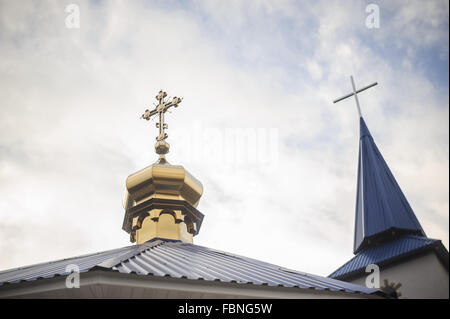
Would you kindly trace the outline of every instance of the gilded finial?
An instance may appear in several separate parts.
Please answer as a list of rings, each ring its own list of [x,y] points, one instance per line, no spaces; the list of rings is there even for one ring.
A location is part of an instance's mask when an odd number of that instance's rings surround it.
[[[126,192],[124,200],[125,215],[122,227],[130,236],[131,241],[140,244],[156,238],[161,239],[177,240],[187,243],[193,243],[193,237],[198,234],[204,215],[196,209],[203,192],[203,185],[181,165],[172,165],[166,161],[165,155],[169,150],[169,144],[165,141],[168,136],[164,131],[169,127],[164,121],[164,114],[172,106],[177,107],[183,99],[177,97],[169,98],[166,92],[160,90],[156,96],[157,104],[153,110],[145,110],[141,117],[146,120],[150,120],[154,115],[158,115],[156,126],[159,130],[155,146],[156,153],[159,154],[159,159],[154,163],[127,177],[126,184]]]
[[[165,141],[168,136],[164,129],[168,129],[168,125],[164,121],[164,115],[167,110],[171,107],[178,107],[182,100],[182,98],[177,97],[173,97],[171,101],[164,99],[167,97],[167,93],[161,90],[155,98],[158,100],[158,105],[151,111],[147,109],[141,117],[146,120],[150,120],[151,117],[158,114],[159,120],[156,124],[156,126],[159,130],[159,134],[156,138],[155,150],[157,154],[159,154],[161,159],[164,159],[164,155],[168,153],[170,145]]]

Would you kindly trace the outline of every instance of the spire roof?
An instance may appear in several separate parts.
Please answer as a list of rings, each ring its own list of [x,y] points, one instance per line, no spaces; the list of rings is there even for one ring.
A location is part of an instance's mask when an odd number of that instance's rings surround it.
[[[408,234],[391,241],[372,247],[363,250],[356,254],[353,258],[333,272],[329,277],[340,280],[348,281],[365,273],[366,266],[370,264],[375,264],[381,267],[387,266],[403,259],[409,258],[414,255],[419,255],[427,252],[434,251],[445,268],[448,269],[448,252],[440,240],[433,239],[421,236],[411,235]]]
[[[356,253],[362,249],[370,246],[381,241],[398,238],[398,235],[405,234],[412,234],[427,237],[403,193],[383,157],[377,147],[363,118],[364,117],[360,117],[360,133],[357,190],[354,243],[354,252]]]

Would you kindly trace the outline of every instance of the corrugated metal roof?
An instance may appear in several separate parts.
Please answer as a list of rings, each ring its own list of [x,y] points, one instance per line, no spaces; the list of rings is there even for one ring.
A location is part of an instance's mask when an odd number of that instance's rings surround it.
[[[364,271],[366,266],[370,264],[379,264],[388,261],[392,261],[417,250],[433,244],[440,241],[438,240],[412,235],[406,235],[396,240],[387,242],[376,247],[364,249],[349,261],[334,272],[328,277],[333,278],[344,278],[350,274],[361,271]]]
[[[417,235],[426,236],[421,226],[403,193],[377,147],[367,127],[363,118],[361,116],[360,121],[360,136],[359,151],[357,192],[355,224],[354,251],[355,253],[368,244],[368,238],[384,232],[388,237],[392,234],[391,230],[396,229],[408,232]]]
[[[329,278],[309,274],[288,269],[261,261],[216,250],[201,246],[179,242],[173,242],[158,240],[139,245],[135,245],[109,251],[15,269],[0,272],[0,285],[7,283],[14,283],[52,277],[60,275],[67,275],[66,266],[70,264],[75,264],[79,266],[81,273],[95,269],[101,269],[117,271],[123,273],[135,273],[139,275],[166,276],[196,280],[214,281],[273,286],[294,287],[320,290],[343,291],[353,293],[373,294],[378,290],[364,287]]]
[[[0,272],[0,285],[7,283],[14,283],[22,281],[29,281],[44,278],[50,278],[59,275],[67,275],[66,267],[71,264],[75,264],[79,267],[80,272],[84,272],[105,261],[130,251],[134,247],[138,247],[134,245],[112,250],[65,259],[61,260],[43,263],[29,266],[6,270]]]

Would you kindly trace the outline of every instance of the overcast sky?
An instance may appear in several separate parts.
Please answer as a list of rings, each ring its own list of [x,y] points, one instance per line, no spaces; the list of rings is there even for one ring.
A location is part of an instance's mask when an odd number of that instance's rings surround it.
[[[124,212],[122,205],[126,177],[157,160],[153,145],[157,131],[154,123],[138,119],[144,110],[153,106],[157,92],[162,89],[185,100],[167,116],[170,149],[169,163],[182,165],[204,184],[204,193],[198,208],[205,216],[200,233],[193,241],[197,244],[255,258],[289,268],[321,275],[328,275],[352,257],[359,129],[357,110],[353,98],[333,105],[333,100],[351,91],[349,75],[354,75],[358,88],[377,81],[379,85],[359,94],[363,115],[377,144],[428,236],[439,239],[448,247],[449,229],[449,6],[448,1],[377,1],[380,15],[379,28],[366,27],[366,1],[1,1],[0,9],[0,270],[130,245],[128,234],[121,229]],[[73,2],[79,6],[80,28],[67,28],[66,21],[74,23],[65,8]]]

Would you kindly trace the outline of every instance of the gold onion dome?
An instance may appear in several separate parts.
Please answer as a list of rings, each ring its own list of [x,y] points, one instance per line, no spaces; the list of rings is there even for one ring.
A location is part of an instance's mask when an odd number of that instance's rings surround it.
[[[203,187],[200,181],[193,176],[182,166],[169,164],[165,158],[165,154],[169,152],[169,144],[165,141],[167,134],[163,131],[169,127],[164,122],[164,113],[172,106],[177,107],[182,99],[174,97],[170,102],[164,100],[167,94],[161,90],[156,97],[159,103],[153,111],[146,110],[142,117],[147,120],[152,116],[158,114],[160,120],[156,125],[159,130],[159,135],[156,139],[155,150],[160,157],[157,162],[129,176],[126,181],[126,192],[124,200],[125,215],[122,228],[130,234],[130,240],[139,244],[157,238],[180,240],[184,242],[193,243],[193,238],[199,231],[204,215],[196,209],[203,191]]]

